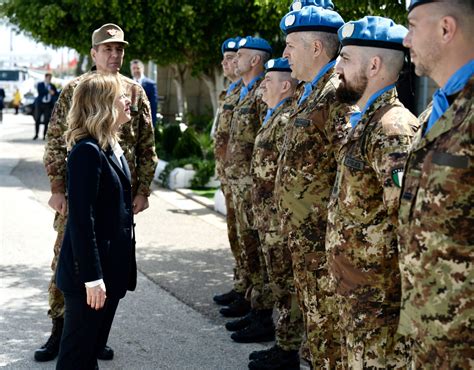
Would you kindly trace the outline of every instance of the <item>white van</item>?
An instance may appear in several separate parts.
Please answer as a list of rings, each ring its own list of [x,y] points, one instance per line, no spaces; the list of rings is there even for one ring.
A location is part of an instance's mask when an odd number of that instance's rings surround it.
[[[27,68],[14,67],[10,68],[6,68],[0,69],[0,85],[5,91],[5,98],[4,103],[7,108],[13,98],[13,95],[18,87],[23,96],[25,90],[25,83],[28,79],[28,72]]]

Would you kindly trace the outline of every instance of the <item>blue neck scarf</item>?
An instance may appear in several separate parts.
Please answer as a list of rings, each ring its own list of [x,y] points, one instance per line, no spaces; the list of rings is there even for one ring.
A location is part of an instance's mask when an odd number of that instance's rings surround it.
[[[250,82],[247,86],[243,85],[241,89],[240,94],[239,102],[243,100],[247,95],[249,91],[251,91],[256,82],[263,77],[264,73],[261,74],[257,76],[252,80]]]
[[[474,72],[474,60],[471,60],[463,66],[450,77],[443,88],[437,89],[433,96],[433,101],[432,112],[425,130],[424,129],[423,137],[428,132],[449,107],[449,103],[447,97],[457,93],[463,89],[473,74]]]
[[[299,101],[298,102],[298,106],[300,106],[308,97],[311,93],[313,88],[319,81],[323,75],[336,64],[336,60],[330,62],[323,67],[312,81],[305,84],[304,88],[304,92]]]
[[[285,103],[285,101],[289,98],[285,98],[279,102],[274,108],[268,108],[267,111],[265,118],[263,122],[262,126],[265,126],[267,122],[271,117],[275,110],[283,104]]]
[[[376,99],[389,90],[395,88],[395,84],[391,84],[379,90],[372,95],[368,100],[362,111],[358,111],[353,113],[350,118],[350,122],[353,129],[355,128],[360,121],[362,117],[369,107],[373,104]]]
[[[229,96],[230,94],[235,88],[242,80],[240,78],[238,81],[231,83],[226,91],[226,96]]]

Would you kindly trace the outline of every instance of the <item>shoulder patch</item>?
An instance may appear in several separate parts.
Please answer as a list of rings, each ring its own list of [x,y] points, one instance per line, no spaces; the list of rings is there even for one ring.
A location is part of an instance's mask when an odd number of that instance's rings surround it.
[[[391,174],[392,180],[397,187],[400,188],[402,183],[404,172],[404,168],[395,168],[397,169],[392,169]]]

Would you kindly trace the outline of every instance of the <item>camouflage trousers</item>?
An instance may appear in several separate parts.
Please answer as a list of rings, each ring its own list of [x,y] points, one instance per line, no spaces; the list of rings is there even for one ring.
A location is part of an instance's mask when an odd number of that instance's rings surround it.
[[[304,330],[303,320],[296,293],[293,280],[293,273],[291,263],[291,257],[287,245],[287,239],[280,234],[282,233],[276,230],[259,230],[261,245],[267,271],[270,288],[272,291],[275,302],[275,307],[278,313],[278,319],[276,325],[276,344],[281,348],[286,351],[299,349],[301,344]]]
[[[231,250],[235,260],[234,277],[234,290],[239,293],[245,293],[249,286],[249,279],[250,281],[249,273],[246,269],[244,262],[242,259],[242,253],[238,239],[236,225],[236,218],[235,211],[232,200],[232,194],[229,186],[225,183],[221,183],[221,188],[225,198],[226,209],[227,213],[226,217],[228,238]]]
[[[48,314],[52,319],[64,317],[64,297],[61,291],[57,288],[55,279],[56,277],[56,268],[60,252],[61,247],[64,237],[65,230],[67,221],[67,216],[63,216],[58,213],[56,213],[54,221],[54,228],[57,233],[57,237],[54,246],[54,254],[51,266],[53,273],[48,289],[48,295],[49,307]]]
[[[383,307],[379,304],[370,305],[359,300],[337,296],[337,301],[339,305],[341,341],[342,345],[342,363],[344,369],[408,369],[411,361],[410,348],[411,341],[397,333],[399,318],[399,307],[388,309]]]
[[[418,370],[453,369],[466,370],[474,369],[474,351],[472,343],[445,340],[422,338],[422,340],[418,338],[413,340],[412,353],[412,359],[411,370]],[[471,337],[473,336],[471,330]]]
[[[309,350],[310,356],[303,351],[303,357],[311,362],[314,369],[333,369],[341,366],[341,350],[336,298],[331,288],[327,265],[325,250],[315,250],[315,245],[321,244],[307,239],[301,230],[294,230],[289,232],[288,244],[292,259],[294,281],[305,326],[306,342],[303,347]]]
[[[253,218],[251,185],[244,183],[239,183],[233,182],[229,184],[232,195],[232,202],[235,210],[236,228],[241,251],[242,261],[249,274],[250,286],[247,291],[246,296],[250,301],[252,308],[257,310],[266,309],[272,309],[274,304],[273,296],[270,288],[268,284],[268,277],[266,272],[264,259],[257,230],[253,227]]]

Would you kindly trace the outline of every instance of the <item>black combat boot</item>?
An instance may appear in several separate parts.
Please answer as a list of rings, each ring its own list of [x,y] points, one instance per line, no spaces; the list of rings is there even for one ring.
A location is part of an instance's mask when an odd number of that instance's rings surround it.
[[[114,352],[113,349],[106,345],[106,346],[97,353],[97,359],[104,360],[112,360],[114,356]]]
[[[250,308],[250,303],[242,296],[240,296],[235,300],[227,307],[223,307],[220,311],[221,314],[226,317],[240,317],[245,315],[250,312],[251,306]]]
[[[268,351],[266,356],[263,356],[250,362],[248,366],[250,370],[300,370],[300,362],[299,355],[297,350],[286,351],[276,345],[269,351]]]
[[[270,309],[268,310],[260,310],[256,311],[255,315],[255,319],[250,323],[250,325],[232,334],[231,337],[234,341],[241,343],[264,342],[271,341],[275,339],[275,329],[272,316],[272,310]]]
[[[275,345],[271,347],[264,350],[255,351],[251,352],[249,356],[249,360],[257,360],[270,356],[272,352],[277,351],[278,351],[279,347],[275,344]]]
[[[256,311],[252,309],[248,314],[241,318],[236,320],[231,321],[226,323],[225,326],[228,331],[237,331],[243,329],[251,324],[251,322],[255,319],[255,315]]]
[[[214,302],[219,305],[227,305],[231,304],[231,303],[242,295],[241,293],[237,293],[233,288],[231,291],[219,295],[215,295],[213,298]]]
[[[62,332],[63,328],[64,320],[63,318],[56,318],[52,319],[53,325],[51,335],[45,344],[34,352],[34,359],[39,362],[44,362],[53,360],[58,355]]]

